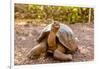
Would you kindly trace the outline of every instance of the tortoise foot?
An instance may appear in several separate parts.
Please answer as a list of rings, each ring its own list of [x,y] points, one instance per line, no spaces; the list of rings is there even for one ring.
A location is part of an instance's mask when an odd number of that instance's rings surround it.
[[[61,52],[58,50],[57,49],[54,53],[54,58],[62,61],[71,61],[72,59],[72,55],[70,54],[65,54]]]

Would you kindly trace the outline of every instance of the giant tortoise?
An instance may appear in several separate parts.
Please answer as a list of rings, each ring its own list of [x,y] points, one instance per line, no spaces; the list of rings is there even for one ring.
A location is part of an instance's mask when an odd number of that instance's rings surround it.
[[[54,22],[45,27],[41,32],[38,38],[37,37],[37,41],[40,43],[36,46],[34,47],[33,48],[28,54],[27,57],[32,59],[37,58],[42,54],[45,53],[52,53],[55,59],[67,61],[68,60],[72,60],[72,54],[76,52],[74,51],[77,51],[78,47],[77,45],[77,41],[75,36],[72,30],[71,29],[71,28],[64,24],[60,23],[56,21],[54,21]]]

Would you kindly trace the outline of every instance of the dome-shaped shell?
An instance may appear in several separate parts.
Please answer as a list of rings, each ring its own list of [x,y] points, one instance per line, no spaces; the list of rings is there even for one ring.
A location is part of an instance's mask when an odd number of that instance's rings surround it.
[[[57,37],[59,41],[63,46],[72,51],[75,51],[77,49],[76,38],[75,40],[76,36],[75,38],[73,31],[72,32],[71,28],[64,24],[60,23],[60,27],[56,35],[57,35]],[[42,38],[46,37],[47,34],[51,31],[51,27],[53,23],[51,24],[50,24],[43,29],[38,39],[38,40],[42,40]]]

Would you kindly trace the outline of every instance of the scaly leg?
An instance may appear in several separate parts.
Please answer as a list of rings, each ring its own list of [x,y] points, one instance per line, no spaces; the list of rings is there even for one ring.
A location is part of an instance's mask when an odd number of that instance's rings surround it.
[[[33,59],[38,58],[41,54],[46,53],[47,46],[46,43],[46,39],[44,39],[44,40],[34,47],[28,52],[27,57],[31,59]]]
[[[58,48],[54,51],[54,58],[60,60],[65,61],[72,60],[72,55],[70,54],[65,54],[66,50],[63,46],[60,45],[62,44],[58,44]]]

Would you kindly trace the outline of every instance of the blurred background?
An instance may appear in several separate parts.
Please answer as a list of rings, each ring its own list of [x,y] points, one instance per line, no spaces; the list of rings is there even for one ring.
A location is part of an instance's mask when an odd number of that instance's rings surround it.
[[[28,4],[15,4],[15,19],[18,20],[18,19],[20,20],[24,19],[22,20],[26,19],[24,20],[30,20],[28,19],[38,21],[37,23],[41,22],[44,23],[49,23],[48,21],[54,20],[66,23],[74,24],[75,23],[93,23],[94,19],[94,10],[93,8],[77,7],[63,6],[57,6],[43,5]]]

